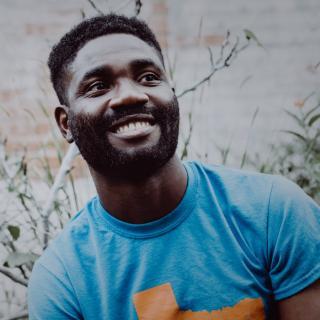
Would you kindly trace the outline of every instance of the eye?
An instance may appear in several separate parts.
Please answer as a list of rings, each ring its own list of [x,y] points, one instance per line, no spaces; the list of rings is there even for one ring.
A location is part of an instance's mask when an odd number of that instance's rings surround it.
[[[109,87],[105,82],[101,81],[96,81],[87,87],[86,93],[90,95],[93,94],[103,93],[104,92],[109,89]]]
[[[145,73],[139,78],[139,82],[143,84],[150,85],[155,85],[159,83],[160,81],[160,77],[154,73],[150,72],[146,73]]]

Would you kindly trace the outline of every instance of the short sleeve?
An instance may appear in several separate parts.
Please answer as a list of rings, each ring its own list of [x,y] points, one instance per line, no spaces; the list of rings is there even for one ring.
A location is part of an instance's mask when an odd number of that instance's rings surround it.
[[[28,300],[29,320],[39,320],[48,319],[52,320],[77,319],[82,319],[82,318],[78,311],[78,306],[72,290],[68,285],[68,278],[63,276],[63,274],[58,277],[51,271],[50,271],[40,263],[36,262],[34,266],[28,287]]]
[[[268,217],[268,238],[267,247],[269,267],[269,273],[275,299],[280,300],[293,295],[310,285],[320,277],[320,207],[296,185],[285,178],[275,177],[270,197]]]

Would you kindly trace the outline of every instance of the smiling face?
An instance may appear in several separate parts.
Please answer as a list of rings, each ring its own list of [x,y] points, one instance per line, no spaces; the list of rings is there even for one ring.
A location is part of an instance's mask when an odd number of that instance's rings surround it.
[[[124,34],[113,34],[99,37],[88,42],[78,53],[76,57],[69,67],[67,93],[69,108],[57,108],[56,117],[62,131],[70,142],[73,138],[82,155],[92,169],[105,175],[127,176],[149,174],[167,162],[175,153],[178,137],[179,117],[178,102],[169,84],[160,58],[156,50],[135,36]]]

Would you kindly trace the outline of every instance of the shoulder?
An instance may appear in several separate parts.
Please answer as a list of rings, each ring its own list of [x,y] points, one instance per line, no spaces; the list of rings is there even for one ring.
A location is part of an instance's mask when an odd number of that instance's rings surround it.
[[[301,188],[285,177],[278,175],[268,174],[240,169],[232,168],[221,165],[203,164],[204,163],[194,161],[186,163],[195,173],[199,178],[201,183],[206,182],[214,185],[216,189],[220,188],[229,193],[231,193],[235,196],[238,195],[242,196],[247,195],[266,195],[270,196],[274,194],[279,195],[274,199],[280,198],[285,199],[299,195],[304,197],[305,195]]]
[[[244,205],[261,205],[262,202],[266,204],[268,202],[272,187],[277,177],[268,174],[231,168],[220,165],[211,165],[198,162],[190,162],[186,164],[191,167],[199,179],[199,184],[205,187],[211,187],[220,200],[226,201],[231,205],[243,204]]]
[[[74,289],[74,280],[72,277],[73,270],[79,270],[79,263],[90,249],[90,245],[89,236],[92,231],[90,227],[90,219],[88,209],[93,199],[69,221],[62,231],[57,237],[50,241],[49,245],[38,260],[34,264],[31,277],[28,286],[29,305],[30,312],[36,319],[35,314],[42,314],[47,308],[53,314],[63,312],[59,308],[61,307],[70,309],[70,313],[74,313],[78,309],[77,304],[76,293]],[[37,306],[39,300],[45,307]],[[61,304],[57,307],[56,302],[61,300]],[[85,242],[85,246],[82,245]]]
[[[190,167],[198,177],[200,184],[207,186],[211,186],[215,193],[219,196],[223,197],[228,201],[230,205],[235,204],[251,205],[255,206],[263,203],[268,206],[267,210],[271,213],[285,213],[286,211],[281,209],[295,206],[300,208],[304,206],[311,208],[315,211],[319,210],[318,205],[296,184],[283,176],[277,175],[267,174],[239,169],[230,168],[220,165],[210,165],[199,162],[189,162],[185,164]]]
[[[211,179],[215,182],[220,182],[227,185],[231,187],[236,184],[243,183],[250,184],[254,183],[258,183],[262,186],[267,182],[270,184],[275,176],[273,175],[261,173],[253,171],[246,170],[233,168],[222,165],[207,164],[197,161],[193,161],[191,162],[187,162],[186,165],[191,167],[195,171],[196,171],[200,178],[204,178]]]
[[[73,262],[76,257],[80,257],[83,253],[83,252],[88,250],[88,246],[90,246],[90,240],[89,242],[90,233],[94,232],[90,217],[91,215],[90,211],[95,198],[94,198],[86,204],[86,206],[73,216],[70,221],[66,224],[61,233],[49,242],[49,245],[38,260],[37,263],[54,274],[63,274],[69,262]]]
[[[286,208],[295,207],[301,207],[307,206],[317,211],[319,210],[319,208],[315,201],[310,197],[296,184],[288,179],[281,176],[273,176],[273,180],[271,193],[270,198],[270,209],[276,210],[279,206],[281,208],[285,206]]]
[[[320,206],[310,197],[296,184],[287,179],[276,175],[273,180],[272,188],[270,196],[268,215],[269,225],[269,237],[273,238],[270,243],[276,245],[274,242],[278,241],[281,237],[287,237],[287,239],[292,236],[302,242],[302,237],[309,236],[315,236],[314,239],[319,239],[318,235],[320,228]]]
[[[32,319],[43,319],[48,316],[57,319],[79,319],[79,276],[80,269],[86,277],[86,264],[90,258],[94,260],[96,254],[94,241],[97,230],[96,223],[93,218],[96,214],[94,204],[97,198],[94,198],[70,220],[59,235],[49,243],[47,248],[36,262],[33,268],[31,277],[28,286],[29,310]]]
[[[293,295],[310,285],[319,278],[320,274],[320,209],[316,202],[312,199],[298,186],[294,183],[282,177],[276,176],[273,182],[268,211],[267,244],[268,268],[276,301]]]
[[[190,166],[198,177],[200,189],[200,193],[205,194],[202,198],[205,203],[210,197],[216,201],[222,209],[224,213],[245,221],[255,225],[259,228],[270,229],[274,231],[282,226],[284,221],[288,224],[297,225],[304,220],[308,220],[310,225],[314,225],[318,226],[318,221],[320,217],[319,206],[296,184],[284,177],[280,176],[229,168],[218,165],[209,165],[198,162],[188,162],[187,165]]]

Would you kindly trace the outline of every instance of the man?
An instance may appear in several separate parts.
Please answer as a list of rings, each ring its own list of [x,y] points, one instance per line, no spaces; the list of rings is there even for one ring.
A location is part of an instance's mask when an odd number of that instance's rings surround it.
[[[283,178],[229,169],[219,166],[206,166],[197,162],[181,163],[175,154],[178,136],[179,112],[177,99],[168,81],[159,44],[146,24],[139,20],[111,14],[85,20],[64,36],[51,52],[49,60],[52,81],[61,104],[55,111],[55,117],[62,133],[68,142],[75,142],[88,165],[97,190],[97,195],[72,220],[58,238],[54,240],[35,265],[29,287],[29,303],[30,319],[138,319],[142,320],[205,319],[320,319],[320,258],[320,211],[316,204],[295,185]]]

